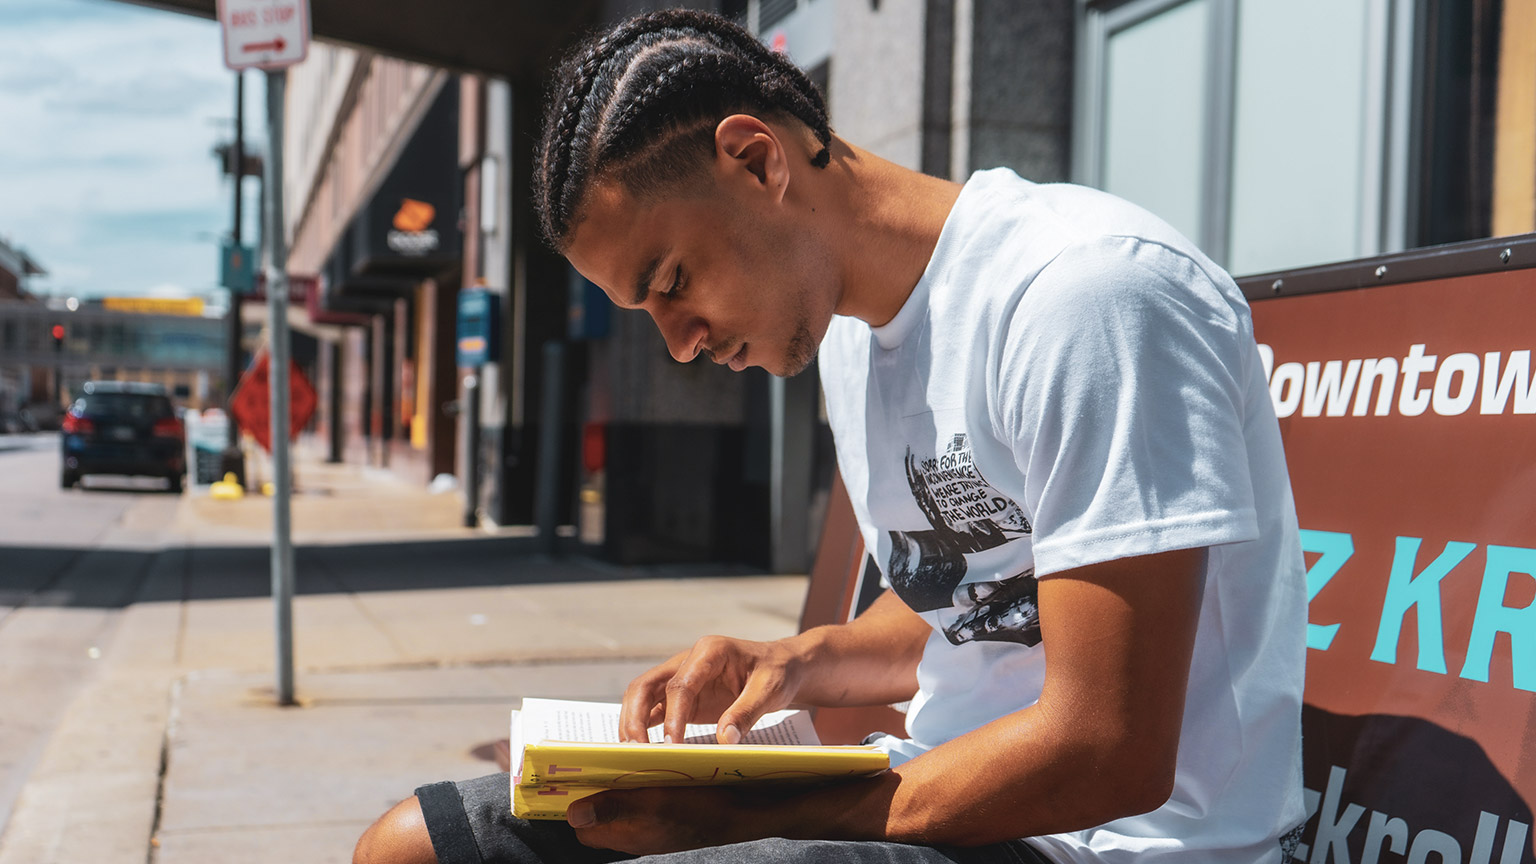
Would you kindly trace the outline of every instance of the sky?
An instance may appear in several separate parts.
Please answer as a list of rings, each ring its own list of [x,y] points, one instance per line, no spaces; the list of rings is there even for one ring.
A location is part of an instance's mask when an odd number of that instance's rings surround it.
[[[0,237],[23,249],[50,274],[32,283],[35,294],[86,297],[113,296],[217,297],[219,239],[229,233],[232,219],[231,187],[211,149],[232,137],[235,75],[223,66],[218,27],[214,22],[109,0],[0,0]],[[246,72],[246,141],[262,141],[264,100],[260,73]],[[256,237],[255,183],[249,182],[244,234],[248,244]]]

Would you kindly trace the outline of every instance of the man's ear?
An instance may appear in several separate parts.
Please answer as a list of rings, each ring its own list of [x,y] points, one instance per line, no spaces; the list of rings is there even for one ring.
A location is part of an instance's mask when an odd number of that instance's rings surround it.
[[[743,182],[760,190],[770,192],[775,199],[783,198],[789,180],[788,164],[783,143],[773,128],[759,118],[745,114],[735,114],[721,120],[715,131],[716,155],[716,167],[723,175],[722,179]]]

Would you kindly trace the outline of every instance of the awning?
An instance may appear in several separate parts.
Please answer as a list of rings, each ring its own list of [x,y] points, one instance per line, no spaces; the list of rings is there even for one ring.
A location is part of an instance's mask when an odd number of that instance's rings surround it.
[[[319,308],[335,312],[373,314],[388,310],[396,298],[412,297],[421,280],[449,273],[459,264],[462,247],[460,220],[461,179],[457,167],[459,87],[452,79],[438,95],[374,194],[363,204],[338,237],[323,266]]]
[[[417,280],[438,275],[458,264],[462,251],[460,220],[462,180],[457,167],[459,134],[459,90],[454,77],[441,90],[376,191],[355,216],[337,246],[345,245],[349,277],[403,277]]]
[[[428,3],[417,0],[311,0],[312,31],[316,38],[463,72],[475,72],[513,80],[537,81],[550,60],[579,33],[595,25],[605,5],[603,0],[438,0]],[[216,0],[121,0],[145,6],[195,15],[211,20],[216,18]]]

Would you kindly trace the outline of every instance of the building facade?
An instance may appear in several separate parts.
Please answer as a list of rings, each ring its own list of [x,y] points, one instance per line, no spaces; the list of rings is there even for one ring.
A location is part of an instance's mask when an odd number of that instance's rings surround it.
[[[422,482],[453,470],[454,448],[451,312],[461,257],[459,183],[457,168],[458,77],[434,68],[348,48],[316,44],[307,62],[290,71],[285,156],[286,228],[291,237],[289,272],[314,282],[318,295],[294,326],[316,340],[318,389],[323,399],[318,429],[332,442],[332,458],[348,458],[389,467]]]
[[[68,302],[50,297],[47,302],[0,301],[0,382],[5,382],[0,404],[0,416],[14,420],[25,407],[33,424],[51,425],[87,380],[126,380],[163,384],[183,406],[198,409],[219,403],[223,390],[224,336],[221,317],[202,314],[201,301],[164,301],[117,298]]]

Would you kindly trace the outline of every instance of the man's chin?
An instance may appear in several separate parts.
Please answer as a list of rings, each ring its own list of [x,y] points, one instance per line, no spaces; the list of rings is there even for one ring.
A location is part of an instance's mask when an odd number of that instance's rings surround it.
[[[816,354],[812,353],[808,358],[791,357],[786,359],[784,363],[777,369],[771,369],[764,367],[771,375],[781,378],[788,378],[795,377],[809,368],[816,358]]]
[[[802,322],[791,337],[779,369],[767,369],[774,376],[784,378],[794,377],[807,369],[816,360],[820,340],[818,336],[813,336],[808,325]]]

